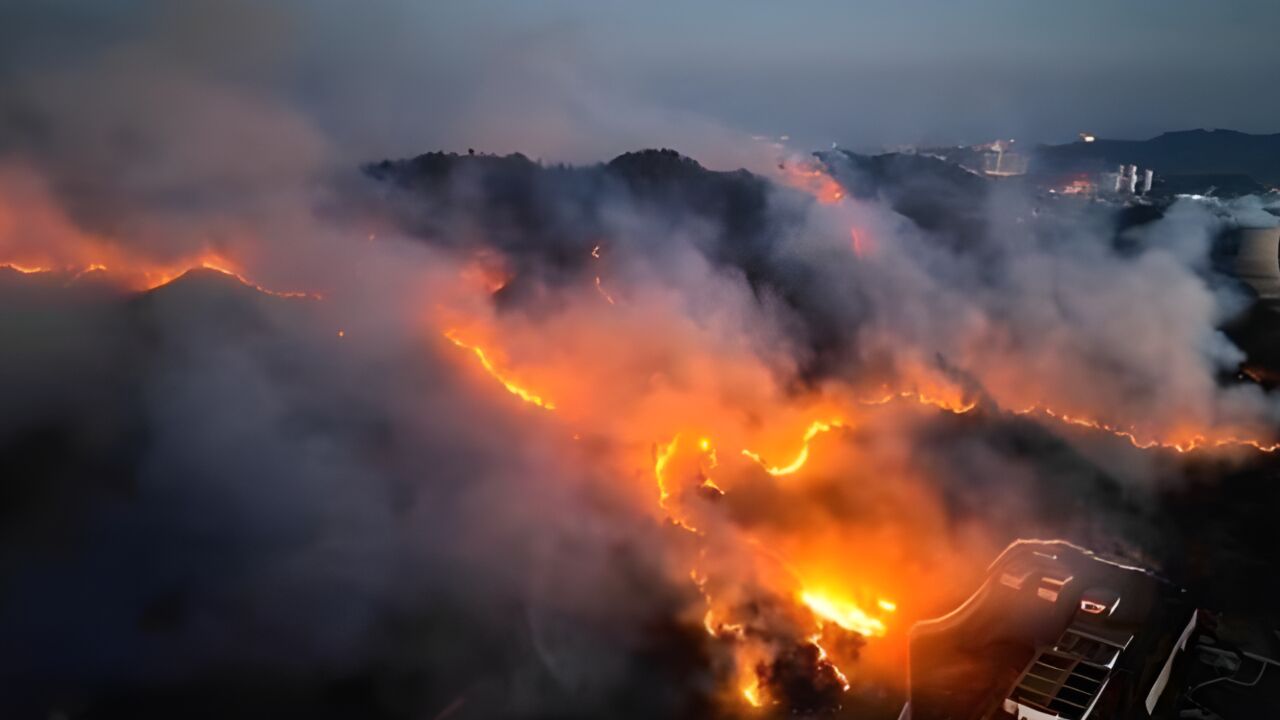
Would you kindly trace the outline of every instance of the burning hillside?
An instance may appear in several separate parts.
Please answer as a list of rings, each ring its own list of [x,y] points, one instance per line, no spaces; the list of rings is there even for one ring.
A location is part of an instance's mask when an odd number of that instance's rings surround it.
[[[1259,172],[1236,156],[1261,137],[1192,133],[1140,145],[1108,140],[1115,127],[1151,127],[1159,107],[1118,87],[1091,113],[1073,114],[1089,78],[1147,71],[1136,49],[1169,65],[1144,86],[1207,84],[1216,107],[1266,62],[1175,62],[1170,49],[1130,42],[1125,23],[1104,23],[1096,41],[1121,54],[1104,58],[1018,31],[1020,12],[952,11],[942,24],[969,28],[921,44],[922,18],[847,2],[800,13],[778,2],[724,11],[615,3],[332,3],[225,0],[54,1],[0,6],[0,718],[515,720],[623,718],[898,718],[912,687],[931,687],[940,714],[966,689],[993,709],[1046,690],[1018,674],[1042,657],[1097,660],[1075,623],[1132,636],[1151,651],[1189,646],[1188,617],[1231,641],[1217,610],[1236,609],[1273,637],[1280,557],[1272,510],[1280,500],[1280,344],[1274,198],[1176,198],[1174,173]],[[1009,113],[1037,102],[1026,127],[1090,121],[1089,163],[1058,166],[1041,192]],[[1126,702],[1171,676],[1127,645],[1111,693]],[[962,607],[978,588],[977,622],[935,623],[937,656],[914,654],[920,623]],[[957,148],[977,173],[919,145],[1000,131],[1002,140]],[[1040,46],[1070,58],[1071,75],[1050,83],[1044,58],[1001,59]],[[1139,617],[1167,594],[1174,612],[1154,630]],[[1043,627],[1005,634],[1015,604]],[[897,149],[874,156],[830,145],[833,139]],[[1165,154],[1127,152],[1200,146],[1190,165]],[[1090,191],[1059,195],[1057,174],[1070,172]],[[1069,29],[1092,17],[1072,9],[1044,25]],[[1095,190],[1111,163],[1126,163],[1111,193]],[[1135,191],[1137,161],[1152,172],[1153,192]],[[1228,682],[1176,698],[1194,708]],[[981,37],[987,45],[951,54],[946,43]],[[983,65],[969,88],[956,81],[967,62]],[[1221,36],[1268,26],[1231,20]],[[1123,589],[1070,586],[1075,575]],[[1074,645],[1045,656],[1041,638]],[[998,630],[968,643],[972,626]]]
[[[0,665],[16,709],[90,716],[145,715],[206,705],[239,715],[506,717],[894,716],[902,701],[907,633],[913,623],[952,608],[1011,538],[1054,534],[1158,561],[1162,546],[1133,498],[1194,467],[1258,464],[1275,448],[1273,399],[1254,384],[1226,379],[1244,356],[1217,328],[1236,304],[1205,262],[1218,219],[1183,205],[1120,239],[1106,215],[1035,213],[1016,196],[967,197],[966,223],[918,223],[832,159],[784,158],[773,175],[714,171],[666,150],[631,153],[599,166],[546,166],[523,157],[433,155],[366,166],[364,176],[332,184],[315,207],[289,200],[265,222],[246,217],[185,229],[178,248],[154,240],[150,215],[125,215],[138,238],[76,219],[49,175],[16,163],[0,176],[0,289],[6,296],[0,460],[12,481],[6,581],[14,589],[0,621],[12,642]],[[934,196],[933,219],[957,199]],[[104,641],[100,654],[71,650]]]

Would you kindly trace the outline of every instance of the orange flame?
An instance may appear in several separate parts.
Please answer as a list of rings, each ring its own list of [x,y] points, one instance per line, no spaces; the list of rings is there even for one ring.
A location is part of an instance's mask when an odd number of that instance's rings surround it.
[[[899,368],[910,383],[862,400],[836,389],[800,406],[778,405],[778,395],[739,393],[712,394],[724,354],[710,351],[709,373],[672,380],[683,367],[676,363],[642,367],[648,373],[635,378],[649,382],[638,394],[643,404],[634,405],[629,389],[598,403],[593,397],[592,377],[604,382],[633,367],[598,349],[619,330],[612,323],[635,322],[630,301],[611,313],[603,338],[587,334],[575,314],[562,324],[539,325],[538,333],[561,332],[560,340],[518,347],[554,348],[554,352],[522,361],[542,361],[539,377],[566,378],[555,387],[569,423],[593,423],[593,432],[618,431],[625,469],[642,480],[635,495],[657,517],[689,534],[680,541],[678,576],[686,575],[704,601],[690,611],[688,621],[732,650],[733,670],[723,698],[759,708],[774,704],[766,677],[756,670],[776,653],[773,621],[748,608],[761,590],[785,605],[787,622],[800,621],[800,642],[811,642],[847,688],[849,679],[836,663],[852,668],[841,638],[847,633],[882,639],[867,646],[860,668],[879,673],[900,659],[905,635],[894,629],[915,619],[894,601],[915,571],[898,569],[892,558],[910,559],[896,544],[910,544],[900,527],[848,530],[838,523],[796,531],[723,523],[715,505],[723,494],[731,510],[734,491],[748,486],[737,471],[754,463],[775,479],[811,472],[829,446],[818,444],[821,436],[834,430],[870,426],[874,406],[895,402],[905,411],[969,414],[981,404],[999,413],[1005,411],[927,363]],[[445,337],[474,354],[487,373],[522,400],[549,409],[556,407],[506,374],[498,347],[481,349],[450,330]],[[1120,435],[1139,447],[1152,447],[1135,431],[1033,406],[1026,411],[1050,420]],[[762,416],[800,439],[797,446],[782,445],[784,464],[773,465],[764,459],[777,451],[773,431],[755,424]],[[842,548],[884,538],[876,553],[852,570]],[[680,357],[701,350],[678,334],[655,341],[655,346]],[[1180,451],[1232,442],[1192,436],[1169,445]],[[741,449],[745,461],[726,458],[725,468],[717,470],[716,444]],[[797,484],[779,482],[768,491],[790,500]],[[517,324],[491,336],[514,341],[524,329]],[[931,600],[913,593],[910,614],[920,611]],[[592,301],[582,315],[591,322],[600,318]],[[750,486],[759,487],[769,479],[753,473]],[[845,455],[863,451],[860,445],[843,449]],[[648,314],[641,328],[654,327]],[[578,362],[589,352],[592,363]],[[1272,446],[1247,441],[1262,450]]]
[[[267,288],[250,280],[238,272],[228,263],[216,257],[201,261],[200,268],[212,270],[234,278],[244,285],[265,294],[285,298],[298,298],[323,299],[322,294],[297,291],[279,291]],[[177,274],[177,276],[167,278],[154,287],[167,284],[189,270],[189,268]],[[89,267],[86,272],[96,270],[108,270],[105,266],[98,265]]]
[[[1198,450],[1229,447],[1248,447],[1264,453],[1273,453],[1280,448],[1280,442],[1268,443],[1259,440],[1232,436],[1211,438],[1201,433],[1196,433],[1182,439],[1140,439],[1133,428],[1125,429],[1104,422],[1058,412],[1046,407],[1034,406],[1015,413],[1021,415],[1039,414],[1065,424],[1109,433],[1126,440],[1137,449],[1160,449],[1173,450],[1179,453],[1186,453]]]
[[[0,264],[0,268],[9,269],[24,274],[34,274],[52,272],[51,268],[28,265],[22,265],[17,263],[9,262]]]
[[[757,463],[767,472],[775,477],[791,475],[800,470],[807,462],[810,456],[810,444],[817,435],[845,426],[842,422],[833,420],[828,422],[820,421],[814,421],[808,428],[803,437],[801,450],[791,463],[784,466],[769,466],[759,454],[747,449],[742,449],[742,454]]]
[[[556,406],[551,402],[517,384],[499,371],[483,349],[478,346],[468,344],[459,338],[456,331],[451,329],[445,332],[444,336],[457,346],[463,349],[471,351],[488,374],[498,381],[507,391],[526,402],[548,410],[554,410]]]
[[[324,299],[319,293],[274,290],[254,282],[240,272],[233,263],[216,254],[206,254],[198,258],[166,265],[138,260],[110,266],[104,263],[94,262],[79,266],[58,267],[42,265],[32,265],[15,262],[0,263],[0,268],[8,268],[24,274],[55,273],[63,272],[70,276],[68,282],[72,282],[90,273],[107,273],[122,281],[126,286],[139,291],[152,290],[166,285],[194,269],[204,269],[218,272],[233,278],[242,284],[264,294],[285,298],[299,298]]]
[[[742,695],[750,706],[758,708],[763,706],[763,702],[761,696],[758,678],[753,676],[742,688]]]
[[[804,159],[800,162],[780,163],[781,179],[785,184],[810,194],[822,204],[834,204],[844,199],[845,193],[843,188],[825,169],[817,160]]]
[[[676,457],[681,446],[682,434],[677,434],[667,444],[655,444],[653,473],[659,493],[658,504],[668,520],[680,528],[700,536],[704,532],[693,525],[686,517],[676,514],[670,506],[669,501],[674,495],[668,487],[667,470]],[[700,486],[722,493],[724,492],[702,471],[704,459],[710,468],[715,466],[715,453],[708,439],[704,438],[697,443],[700,453],[698,473],[701,478]],[[691,576],[696,579],[696,569],[691,571]]]
[[[834,623],[844,629],[870,637],[879,637],[885,634],[886,626],[883,620],[870,614],[853,602],[834,598],[816,591],[805,591],[800,594],[800,601],[810,609],[820,619]]]

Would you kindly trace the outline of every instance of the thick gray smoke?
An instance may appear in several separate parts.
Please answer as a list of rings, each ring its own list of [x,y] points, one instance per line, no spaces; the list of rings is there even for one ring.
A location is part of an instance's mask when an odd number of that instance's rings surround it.
[[[713,167],[752,169],[717,173],[671,151],[627,154],[601,165],[557,166],[520,157],[431,155],[404,162],[375,162],[419,149],[379,144],[380,133],[436,119],[402,112],[377,79],[415,39],[392,6],[371,10],[367,64],[351,48],[314,60],[348,13],[321,12],[315,26],[301,4],[133,3],[122,16],[74,1],[38,8],[0,10],[0,262],[51,268],[41,274],[0,267],[0,484],[5,542],[0,557],[0,714],[44,717],[706,717],[721,711],[729,650],[700,626],[703,600],[682,563],[702,552],[718,559],[706,583],[734,587],[751,622],[803,625],[763,585],[739,539],[754,533],[796,550],[813,527],[869,576],[891,563],[958,583],[1012,534],[1062,534],[1149,551],[1135,484],[1176,468],[1167,455],[1141,455],[1125,440],[1064,427],[1038,410],[1102,421],[1149,441],[1197,432],[1266,433],[1273,404],[1256,386],[1224,383],[1243,355],[1216,329],[1239,303],[1207,263],[1220,219],[1197,204],[1174,204],[1159,220],[1122,232],[1107,212],[1046,208],[1018,193],[930,184],[895,188],[843,158],[788,157],[704,119],[675,116],[597,91],[544,37],[496,62],[495,82],[463,89],[479,148],[602,162],[620,147],[675,144]],[[787,442],[839,400],[850,405],[904,391],[980,408],[972,414],[892,410],[832,441],[815,482],[785,485],[724,446],[723,495],[673,492],[666,516],[711,528],[701,546],[654,512],[653,447],[703,424],[733,440]],[[557,417],[512,398],[443,335],[450,322],[501,344],[505,357],[559,391]],[[209,269],[144,292],[120,287],[130,265],[185,268],[212,254],[268,290],[304,291],[323,298],[277,298]],[[794,186],[796,167],[808,178],[834,176],[855,198],[827,205]],[[532,100],[523,72],[561,78],[557,94]],[[914,610],[932,613],[954,598],[938,583]],[[892,705],[883,685],[866,694],[869,714]],[[500,290],[474,293],[477,273]],[[788,677],[784,651],[771,676]],[[438,81],[448,68],[414,69]]]

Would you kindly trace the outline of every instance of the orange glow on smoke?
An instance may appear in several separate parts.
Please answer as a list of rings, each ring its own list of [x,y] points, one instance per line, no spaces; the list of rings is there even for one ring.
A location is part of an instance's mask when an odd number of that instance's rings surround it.
[[[798,161],[781,163],[779,167],[781,180],[784,184],[812,195],[819,203],[826,204],[838,203],[845,198],[846,194],[843,188],[816,159],[806,159]]]
[[[205,269],[220,272],[260,292],[281,297],[319,297],[313,293],[289,291],[266,287],[250,277],[234,251],[238,247],[248,247],[254,237],[208,238],[203,242],[190,238],[164,244],[131,238],[120,239],[97,234],[83,228],[68,216],[40,175],[22,166],[0,165],[0,265],[26,274],[48,274],[69,284],[91,275],[97,280],[132,291],[146,291],[165,285],[192,270]]]
[[[876,246],[867,232],[855,227],[850,229],[851,246],[856,256],[860,258],[865,258],[874,254]]]
[[[460,275],[464,281],[476,287],[482,288],[487,294],[492,295],[503,289],[511,280],[513,276],[504,259],[494,252],[485,250],[475,253],[467,264],[463,266]]]

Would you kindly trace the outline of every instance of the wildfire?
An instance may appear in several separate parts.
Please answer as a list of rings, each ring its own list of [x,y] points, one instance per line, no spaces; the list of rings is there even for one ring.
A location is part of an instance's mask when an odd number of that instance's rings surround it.
[[[807,429],[803,437],[801,450],[791,463],[784,466],[769,466],[759,454],[747,449],[742,449],[742,454],[757,463],[771,475],[777,477],[791,475],[800,470],[807,462],[810,456],[810,443],[820,434],[845,426],[841,421],[814,421]]]
[[[1021,415],[1041,415],[1065,424],[1106,432],[1126,440],[1138,449],[1167,449],[1182,453],[1205,449],[1229,447],[1248,447],[1266,453],[1273,453],[1280,448],[1280,443],[1267,443],[1255,439],[1234,437],[1211,438],[1199,433],[1180,440],[1140,439],[1133,428],[1126,429],[1092,419],[1057,412],[1050,408],[1035,406],[1015,413]]]
[[[743,696],[749,705],[758,708],[764,706],[760,694],[759,679],[753,676],[742,689]]]
[[[848,691],[850,684],[848,678],[845,674],[830,658],[826,650],[821,644],[821,634],[817,634],[809,638],[809,642],[818,650],[818,657],[819,661],[825,661],[829,663],[831,668],[842,687],[843,691]]]
[[[267,288],[250,280],[223,261],[215,259],[201,261],[200,268],[215,271],[234,278],[242,284],[265,294],[283,298],[298,298],[323,299],[322,294],[297,291],[280,291]],[[167,278],[153,287],[157,287],[168,283],[185,273],[186,269],[176,276]],[[96,269],[107,270],[106,266],[97,266]]]
[[[882,396],[860,400],[860,404],[872,406],[886,404],[898,399],[914,401],[922,405],[930,406],[954,414],[965,414],[976,408],[978,404],[976,400],[965,399],[961,393],[944,389],[937,389],[932,391],[911,390],[896,392],[888,391]]]
[[[308,292],[275,290],[256,283],[240,272],[235,264],[215,254],[209,254],[196,259],[165,265],[154,264],[140,261],[126,262],[120,265],[110,265],[98,262],[60,267],[26,264],[15,262],[0,263],[0,268],[8,268],[24,274],[63,273],[70,276],[68,282],[72,282],[91,273],[106,273],[122,281],[124,285],[138,291],[149,291],[166,285],[194,269],[204,269],[214,271],[236,279],[239,283],[264,294],[284,298],[300,298],[323,299],[323,295]]]
[[[779,164],[780,177],[785,184],[810,194],[822,204],[835,204],[845,199],[845,190],[816,160],[806,160]]]
[[[630,389],[596,404],[590,392],[573,392],[592,378],[611,378],[614,357],[601,351],[583,364],[584,352],[597,353],[601,341],[576,322],[540,327],[552,340],[535,346],[554,348],[554,352],[521,358],[522,367],[538,367],[537,377],[563,378],[559,391],[570,423],[592,423],[594,433],[618,432],[625,470],[641,480],[637,495],[647,510],[678,530],[677,577],[687,576],[702,598],[687,617],[733,657],[723,697],[752,708],[783,706],[790,701],[776,674],[798,646],[809,663],[816,652],[819,673],[829,692],[849,687],[853,672],[881,672],[900,656],[904,634],[893,629],[912,620],[891,598],[908,586],[916,571],[896,569],[888,559],[868,560],[860,570],[847,567],[842,550],[853,547],[876,547],[885,558],[903,557],[896,528],[870,536],[835,525],[795,525],[782,531],[763,523],[751,527],[723,521],[725,510],[736,511],[735,489],[747,496],[771,478],[786,478],[812,469],[826,446],[814,447],[823,434],[851,428],[871,428],[876,417],[936,411],[962,415],[984,406],[995,412],[1008,411],[927,363],[899,368],[908,382],[869,397],[825,395],[803,408],[779,403],[778,396],[729,393],[731,402],[722,401],[718,386],[697,384],[723,371],[722,354],[709,353],[711,371],[704,376],[677,364],[684,377],[645,368],[643,405],[628,405]],[[1271,452],[1276,446],[1233,438],[1210,441],[1199,435],[1173,442],[1144,442],[1139,432],[1035,406],[1020,413],[1121,436],[1138,447],[1167,447],[1182,451],[1241,443]],[[457,329],[443,333],[454,345],[470,352],[490,376],[523,401],[551,410],[557,407],[511,374],[501,348],[464,341]],[[780,502],[801,501],[799,483],[777,482],[767,491]],[[613,311],[605,340],[620,331],[616,325],[633,321],[630,312],[639,302],[627,302]],[[666,344],[654,343],[666,352],[695,354],[701,349],[679,336]],[[522,329],[515,325],[484,336],[514,339]],[[584,317],[599,322],[595,301],[584,304]],[[741,450],[731,456],[717,457],[717,445]],[[912,595],[912,613],[929,599]],[[613,304],[596,274],[595,290]],[[765,459],[775,453],[787,463],[774,465]],[[883,638],[860,653],[862,641]],[[594,246],[591,257],[601,260],[601,246]],[[864,450],[860,446],[845,448],[846,455]],[[892,402],[902,408],[872,409]],[[747,486],[740,470],[751,470]],[[882,539],[885,545],[856,545]],[[652,328],[650,315],[641,327]]]
[[[0,264],[0,268],[9,269],[24,274],[33,274],[50,272],[53,271],[49,268],[38,266],[32,266],[9,262]]]
[[[459,338],[456,330],[445,331],[444,336],[458,347],[473,353],[487,373],[499,382],[509,392],[526,402],[548,410],[554,410],[556,406],[551,402],[517,384],[500,371],[491,360],[483,349],[478,346],[468,344]]]
[[[670,494],[666,488],[665,471],[667,466],[675,454],[680,436],[676,435],[668,444],[655,446],[655,459],[653,471],[659,492],[659,503],[664,509]]]
[[[820,619],[834,623],[843,629],[871,637],[882,637],[886,632],[886,626],[883,620],[870,614],[854,603],[846,600],[839,600],[818,592],[804,591],[799,596],[800,601],[806,606]],[[886,604],[878,604],[881,609],[890,612],[885,606],[897,608],[892,602],[882,601]]]
[[[670,521],[680,528],[700,536],[704,532],[693,525],[686,517],[677,514],[669,504],[673,494],[669,488],[667,475],[669,467],[676,459],[682,443],[682,434],[676,434],[669,443],[655,445],[653,473],[659,495],[658,502],[659,507]],[[697,475],[701,480],[699,486],[723,495],[723,490],[713,482],[707,472],[717,465],[714,449],[707,438],[701,438],[698,443]],[[691,575],[697,583],[697,568],[691,571]]]
[[[1110,434],[1124,440],[1140,450],[1160,449],[1186,453],[1201,450],[1232,447],[1249,448],[1266,453],[1273,453],[1280,449],[1280,442],[1267,442],[1253,438],[1230,436],[1213,438],[1202,433],[1195,433],[1180,439],[1142,438],[1133,426],[1127,428],[1098,420],[1060,412],[1046,406],[1034,405],[1025,409],[1014,411],[1016,415],[1041,417],[1064,424]],[[880,397],[861,400],[863,405],[882,405],[897,399],[911,400],[955,414],[965,414],[978,407],[978,401],[941,391],[936,395],[926,391],[903,391],[898,393],[888,392]]]
[[[614,298],[603,288],[600,276],[595,276],[595,287],[598,293],[611,305],[615,304]]]

